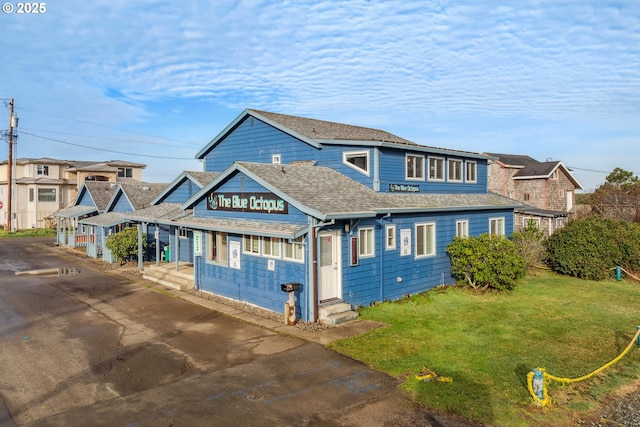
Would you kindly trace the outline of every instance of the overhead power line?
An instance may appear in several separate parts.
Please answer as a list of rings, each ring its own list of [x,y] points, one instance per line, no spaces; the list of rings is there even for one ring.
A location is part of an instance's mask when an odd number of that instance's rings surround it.
[[[51,138],[46,137],[22,131],[19,131],[20,134],[27,135],[45,140],[59,143],[93,150],[113,153],[134,156],[150,158],[168,159],[181,160],[195,160],[195,157],[190,157],[186,158],[171,156],[162,156],[147,154],[142,154],[126,152],[101,148],[92,147]]]
[[[61,116],[49,113],[42,112],[22,107],[16,109],[22,110],[53,117],[57,118],[86,124],[98,127],[106,128],[140,135],[155,138],[192,145],[201,145],[190,142],[176,140],[160,136],[143,133],[120,128],[113,127],[105,125],[82,120]]]

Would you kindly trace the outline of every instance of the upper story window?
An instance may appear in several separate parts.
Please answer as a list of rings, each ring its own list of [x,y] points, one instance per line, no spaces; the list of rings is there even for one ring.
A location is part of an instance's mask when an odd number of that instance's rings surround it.
[[[436,181],[444,181],[444,159],[435,157],[429,157],[429,180]]]
[[[462,182],[462,160],[454,159],[448,159],[448,180],[456,182]]]
[[[406,179],[417,179],[424,180],[424,156],[408,155],[406,157]]]
[[[281,164],[281,155],[279,154],[273,154],[272,157],[272,163],[275,164]]]
[[[358,152],[347,152],[343,153],[343,162],[349,166],[367,175],[369,174],[369,151],[360,151]]]
[[[473,183],[477,182],[477,163],[474,161],[466,161],[465,178],[465,182],[472,183]]]
[[[49,167],[48,165],[44,165],[38,164],[37,167],[37,175],[40,176],[49,176]]]
[[[119,167],[117,176],[120,178],[132,178],[133,176],[133,169],[129,167]]]
[[[558,170],[556,169],[552,172],[551,177],[551,179],[558,179]]]

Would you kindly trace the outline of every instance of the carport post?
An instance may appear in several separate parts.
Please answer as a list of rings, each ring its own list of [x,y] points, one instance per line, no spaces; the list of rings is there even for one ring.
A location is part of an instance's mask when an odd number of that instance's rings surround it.
[[[143,271],[143,255],[144,257],[143,250],[143,233],[146,229],[146,223],[142,223],[137,225],[138,237],[138,267],[140,271]]]

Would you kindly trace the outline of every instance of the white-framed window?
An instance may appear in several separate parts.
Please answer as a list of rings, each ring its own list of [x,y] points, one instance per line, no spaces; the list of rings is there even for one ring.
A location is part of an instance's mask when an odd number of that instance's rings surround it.
[[[48,176],[49,174],[49,166],[47,165],[43,165],[39,164],[38,163],[36,172],[38,176]]]
[[[302,262],[303,260],[304,251],[303,236],[299,237],[289,241],[284,241],[284,259],[292,261]]]
[[[215,263],[217,264],[228,265],[228,244],[227,233],[215,231],[213,232],[207,232],[208,238],[207,262]]]
[[[416,258],[436,255],[436,227],[435,223],[423,223],[415,225],[416,240],[416,244],[415,248]]]
[[[368,176],[369,174],[369,151],[359,151],[355,152],[343,152],[343,163],[360,172]]]
[[[243,235],[243,253],[248,254],[260,255],[260,239],[258,236],[248,235]]]
[[[388,250],[392,250],[396,249],[396,226],[394,225],[387,225],[385,229],[385,237],[386,235],[385,244],[385,249]]]
[[[279,154],[272,154],[272,163],[275,164],[281,164],[281,155]]]
[[[552,172],[551,177],[551,179],[558,179],[558,170],[556,169]]]
[[[29,188],[29,202],[34,202],[35,198],[35,190],[33,188]]]
[[[188,237],[188,229],[184,228],[179,228],[179,238],[183,239],[187,239]]]
[[[424,156],[416,155],[412,155],[406,154],[406,178],[409,179],[420,180],[424,180]]]
[[[429,157],[429,180],[434,181],[444,181],[444,158],[434,157]]]
[[[536,218],[532,217],[524,217],[523,220],[523,227],[525,228],[531,223],[535,224],[535,225],[539,231],[540,230],[541,224],[541,218],[537,217]]]
[[[563,217],[559,217],[557,218],[556,219],[556,229],[559,229],[564,227],[564,219]]]
[[[358,229],[359,247],[358,253],[360,258],[369,257],[375,256],[375,250],[374,229],[369,227],[368,227]]]
[[[38,188],[38,202],[55,202],[56,198],[57,192],[55,188]]]
[[[131,178],[133,175],[133,171],[131,167],[119,167],[118,169],[117,176],[121,178]]]
[[[469,237],[469,221],[467,220],[457,220],[456,223],[456,236],[461,238],[465,238]]]
[[[463,164],[462,160],[456,159],[448,159],[448,180],[454,182],[462,182],[462,168]]]
[[[465,182],[472,183],[476,183],[477,181],[477,162],[473,161],[468,161],[468,159],[465,163]]]
[[[505,221],[504,217],[500,217],[502,218],[490,218],[489,221],[489,234],[492,235],[500,235],[504,236],[505,234]]]
[[[268,257],[277,258],[281,258],[281,243],[282,239],[273,237],[263,237],[263,254]]]

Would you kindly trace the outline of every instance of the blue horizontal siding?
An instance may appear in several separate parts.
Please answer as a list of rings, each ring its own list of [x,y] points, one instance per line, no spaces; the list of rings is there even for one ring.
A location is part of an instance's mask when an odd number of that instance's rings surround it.
[[[82,206],[86,206],[95,207],[95,204],[89,193],[86,189],[86,187],[82,188],[82,193],[77,200],[76,205]]]
[[[121,191],[119,191],[114,201],[111,205],[110,211],[113,212],[124,213],[128,213],[134,210],[128,200]]]
[[[241,161],[263,163],[272,163],[272,155],[279,154],[283,164],[301,160],[317,160],[317,149],[310,145],[252,117],[248,117],[244,120],[215,146],[205,157],[205,170],[212,172],[222,171],[234,162]]]
[[[198,192],[201,188],[199,186],[189,179],[185,177],[182,181],[171,190],[160,202],[171,203],[183,203]]]
[[[275,260],[275,271],[269,271],[267,266],[269,259],[265,257],[240,254],[241,269],[234,269],[230,267],[209,263],[202,256],[196,259],[197,269],[200,273],[198,278],[199,288],[206,291],[229,298],[249,303],[277,312],[283,312],[284,303],[288,301],[288,294],[281,291],[280,284],[290,282],[297,282],[301,284],[301,290],[295,293],[297,301],[298,310],[307,305],[306,272],[306,264],[279,259]],[[243,238],[239,235],[229,235],[229,241],[241,242]],[[209,243],[207,238],[203,238],[205,254],[208,250],[207,246]],[[297,316],[308,320],[306,314],[298,311]]]

